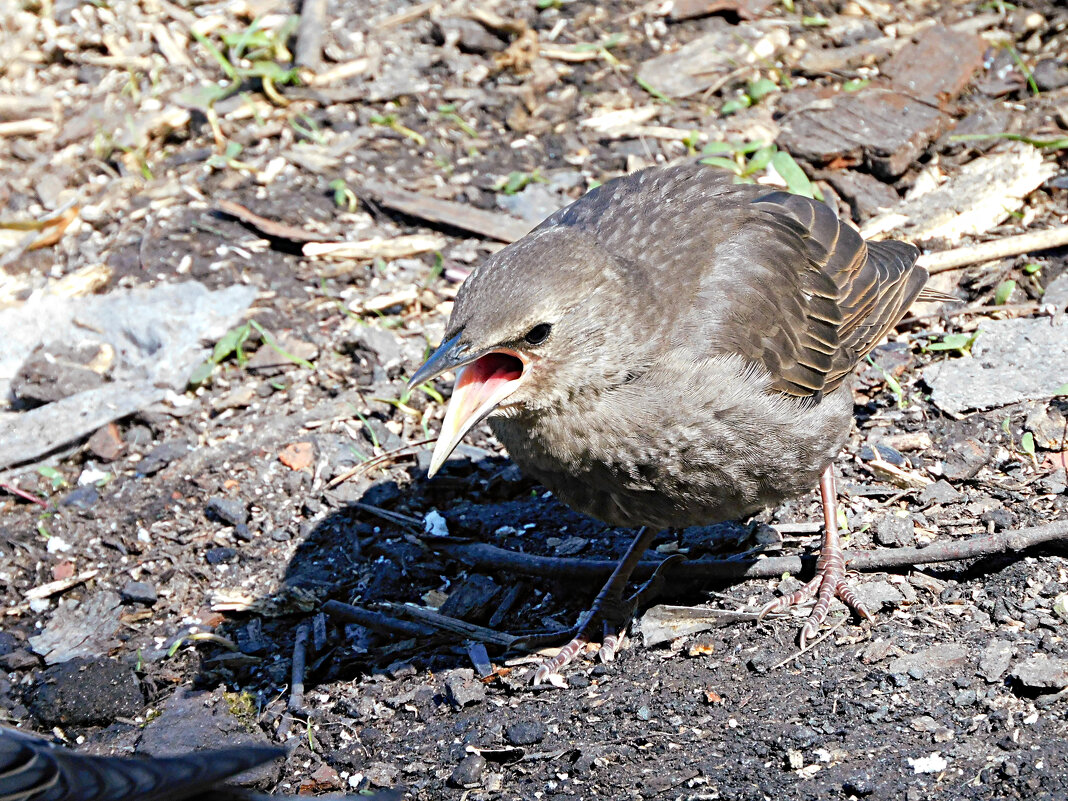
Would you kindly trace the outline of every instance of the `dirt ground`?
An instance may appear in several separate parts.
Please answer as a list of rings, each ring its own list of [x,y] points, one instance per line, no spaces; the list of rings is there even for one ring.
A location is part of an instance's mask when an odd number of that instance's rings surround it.
[[[404,383],[442,334],[459,281],[482,259],[597,183],[648,165],[699,155],[743,177],[804,188],[797,167],[831,205],[862,227],[897,209],[914,209],[881,229],[933,252],[1066,225],[1068,209],[1068,8],[1047,2],[518,2],[333,2],[302,28],[282,0],[26,2],[0,7],[0,343],[21,343],[29,325],[10,314],[37,307],[38,344],[10,346],[0,411],[0,723],[41,730],[95,753],[156,753],[241,741],[287,741],[291,756],[245,781],[269,793],[398,790],[409,799],[980,799],[1068,797],[1068,560],[1064,534],[1038,548],[858,575],[859,590],[877,618],[862,624],[834,606],[828,637],[798,656],[799,618],[719,620],[715,609],[752,613],[798,578],[671,582],[656,603],[709,609],[707,628],[643,647],[641,635],[610,665],[586,657],[565,671],[566,689],[529,686],[538,658],[410,617],[404,603],[506,634],[568,628],[597,592],[604,573],[595,565],[531,576],[458,556],[467,541],[534,556],[595,560],[621,555],[630,536],[569,511],[517,471],[483,425],[431,481],[424,477],[449,380],[407,394]],[[1068,249],[1064,246],[950,268],[933,279],[964,306],[921,305],[858,372],[855,430],[837,465],[847,553],[958,541],[1067,521]],[[816,488],[810,495],[740,523],[659,535],[653,553],[712,558],[799,555],[819,545]],[[30,418],[122,385],[136,356],[139,388],[84,407],[93,425],[63,438],[76,414]],[[1008,183],[991,202],[956,181],[973,166],[1008,161]],[[75,321],[104,313],[123,346],[86,345],[96,326],[60,326],[59,310]],[[906,204],[941,187],[950,195],[952,225]],[[362,242],[362,255],[329,259],[304,248],[316,242]],[[171,364],[168,337],[208,338]],[[359,624],[323,613],[328,600],[358,606]],[[152,293],[199,283],[189,303]],[[200,315],[227,298],[214,333]],[[663,610],[639,613],[646,637]]]

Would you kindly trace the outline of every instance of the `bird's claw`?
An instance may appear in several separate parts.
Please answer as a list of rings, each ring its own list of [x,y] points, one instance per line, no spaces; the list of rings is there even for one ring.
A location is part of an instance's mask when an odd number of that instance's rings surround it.
[[[874,617],[857,597],[846,575],[843,558],[840,551],[822,555],[817,565],[817,575],[802,587],[794,592],[766,604],[758,614],[758,621],[762,620],[767,614],[785,611],[809,599],[815,599],[815,605],[799,634],[799,646],[804,649],[807,643],[818,631],[828,616],[832,599],[836,596],[841,600],[861,618],[870,620]]]
[[[625,599],[615,593],[611,593],[600,599],[602,603],[584,613],[578,627],[579,633],[561,649],[558,654],[542,663],[535,672],[532,682],[535,687],[546,682],[558,687],[565,686],[560,671],[580,654],[590,640],[588,633],[598,618],[603,619],[604,634],[597,655],[602,664],[612,662],[625,644],[627,627],[636,609],[656,597],[663,588],[667,568],[685,558],[677,554],[663,560],[655,569],[649,579]]]

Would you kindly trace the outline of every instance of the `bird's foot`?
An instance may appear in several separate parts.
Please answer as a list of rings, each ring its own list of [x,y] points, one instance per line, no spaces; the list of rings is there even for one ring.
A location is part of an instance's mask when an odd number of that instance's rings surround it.
[[[603,634],[597,654],[602,663],[612,662],[625,644],[627,629],[636,609],[654,599],[663,589],[666,568],[682,559],[682,555],[673,555],[660,563],[647,581],[628,597],[623,599],[621,589],[614,585],[611,578],[577,627],[577,633],[558,653],[541,664],[534,673],[532,682],[535,687],[545,682],[561,688],[565,683],[560,671],[577,657],[591,640],[591,631],[598,621],[603,621]]]
[[[816,634],[828,616],[832,599],[837,596],[862,619],[872,620],[873,616],[856,596],[852,586],[846,575],[844,557],[840,548],[834,548],[821,554],[817,567],[817,575],[798,590],[766,604],[759,613],[758,620],[763,619],[767,614],[785,611],[807,600],[815,598],[816,603],[799,635],[800,647],[804,649],[808,640]]]
[[[534,686],[547,683],[559,688],[565,687],[566,683],[561,673],[562,669],[572,662],[577,656],[583,652],[590,641],[590,636],[583,631],[562,647],[558,653],[541,664],[535,672],[532,682]],[[602,643],[596,655],[603,663],[612,662],[624,644],[627,623],[618,629],[605,622]]]

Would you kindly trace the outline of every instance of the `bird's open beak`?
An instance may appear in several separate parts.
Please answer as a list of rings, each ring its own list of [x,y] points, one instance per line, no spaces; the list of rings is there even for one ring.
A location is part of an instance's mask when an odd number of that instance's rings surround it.
[[[454,388],[431,460],[428,477],[433,476],[469,430],[488,415],[519,387],[524,380],[528,359],[518,352],[508,349],[497,349],[471,354],[468,347],[460,343],[461,334],[457,335],[441,344],[412,377],[408,387],[417,386],[449,370],[457,372]]]

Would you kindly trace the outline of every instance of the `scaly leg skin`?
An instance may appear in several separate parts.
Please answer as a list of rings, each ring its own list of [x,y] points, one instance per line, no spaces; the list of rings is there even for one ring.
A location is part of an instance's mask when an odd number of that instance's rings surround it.
[[[591,639],[593,627],[603,620],[602,644],[598,654],[603,662],[612,661],[622,646],[626,628],[636,607],[657,594],[662,586],[665,566],[676,561],[675,556],[665,560],[657,567],[650,579],[629,597],[624,598],[623,593],[630,577],[655,535],[656,531],[643,527],[638,533],[579,625],[577,633],[556,655],[539,666],[532,680],[535,686],[547,682],[559,687],[564,682],[559,672],[580,653]]]
[[[828,616],[832,598],[836,596],[862,618],[872,620],[873,616],[858,599],[846,577],[845,562],[838,533],[835,484],[832,466],[828,466],[821,476],[820,486],[825,526],[820,555],[816,567],[816,576],[799,590],[766,604],[759,613],[758,620],[770,613],[781,612],[815,596],[816,604],[800,633],[799,644],[803,650],[808,640],[815,635]]]

